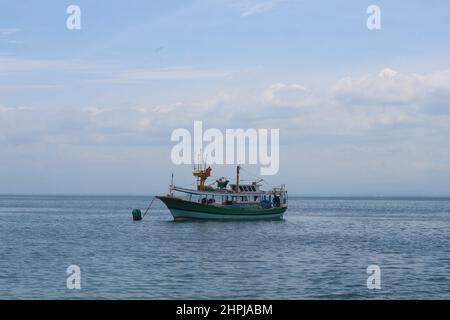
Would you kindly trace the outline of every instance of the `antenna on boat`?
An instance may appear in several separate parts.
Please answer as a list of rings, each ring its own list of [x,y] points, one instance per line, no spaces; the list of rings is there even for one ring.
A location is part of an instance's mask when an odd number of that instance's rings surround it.
[[[269,187],[273,189],[274,187],[263,178],[243,168],[240,168],[244,171],[251,176],[254,176],[252,177],[259,179],[254,182],[258,183],[262,182],[264,183]]]
[[[173,195],[173,190],[174,184],[173,180],[174,182],[174,174],[172,171],[171,178],[171,182],[169,192],[169,194]]]
[[[203,170],[202,166],[203,166],[202,152],[201,148],[200,151],[197,155],[197,160],[198,170]]]

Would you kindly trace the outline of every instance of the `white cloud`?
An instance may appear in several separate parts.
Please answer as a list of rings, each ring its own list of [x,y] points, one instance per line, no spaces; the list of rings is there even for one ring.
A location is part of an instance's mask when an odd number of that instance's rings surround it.
[[[90,82],[105,83],[116,83],[120,84],[131,83],[136,83],[159,80],[191,80],[206,79],[226,77],[229,76],[229,73],[215,70],[204,69],[192,67],[168,67],[170,68],[150,69],[128,70],[116,72],[110,74],[90,81]]]
[[[13,108],[2,106],[4,105],[0,105],[0,112],[8,112],[13,110]]]
[[[110,108],[101,108],[94,106],[90,107],[88,107],[81,109],[84,111],[88,113],[89,115],[94,117],[101,114],[113,110]]]
[[[267,88],[263,93],[263,98],[266,103],[277,105],[288,106],[293,107],[306,104],[309,100],[310,92],[303,85],[294,83],[274,83]]]
[[[389,68],[384,68],[386,69],[381,70],[378,75],[381,78],[391,78],[395,77],[398,73],[398,72]]]
[[[192,131],[193,120],[203,120],[205,128],[280,128],[282,148],[281,158],[288,159],[289,165],[296,164],[296,170],[285,177],[288,182],[300,178],[308,182],[308,188],[315,183],[319,191],[332,180],[340,186],[344,183],[367,185],[380,181],[389,185],[391,180],[405,178],[449,173],[450,163],[449,143],[450,129],[450,113],[442,114],[426,112],[430,108],[429,99],[448,90],[448,71],[440,71],[424,75],[406,74],[385,69],[380,72],[359,77],[349,77],[351,93],[361,91],[369,84],[374,84],[379,96],[372,102],[367,95],[357,103],[353,100],[347,101],[336,95],[336,88],[342,85],[342,79],[323,89],[294,82],[278,82],[251,92],[245,88],[234,95],[211,93],[209,98],[193,98],[156,103],[143,100],[133,106],[125,106],[116,98],[83,108],[40,105],[33,109],[0,105],[0,147],[2,151],[9,150],[11,162],[23,158],[23,152],[37,159],[35,163],[42,163],[45,155],[60,164],[59,156],[82,159],[73,166],[82,166],[93,158],[99,159],[100,167],[135,153],[129,151],[148,150],[151,159],[152,148],[162,148],[161,160],[170,152],[170,132],[176,128],[186,128]],[[420,84],[416,87],[425,92],[426,99],[412,100],[413,108],[408,104],[390,103],[392,92],[404,93],[398,78],[414,78]],[[54,150],[61,150],[61,155],[53,155]],[[135,163],[131,157],[126,163]],[[203,97],[208,96],[208,92],[202,92]]]
[[[142,102],[134,106],[119,106],[112,101],[106,106],[90,106],[83,108],[70,108],[48,107],[36,109],[29,114],[14,112],[25,109],[0,106],[0,113],[11,114],[9,118],[0,119],[0,126],[4,136],[9,126],[8,136],[13,140],[18,136],[21,143],[27,140],[27,132],[35,129],[36,133],[29,136],[30,141],[34,141],[40,137],[47,141],[75,141],[79,143],[130,143],[138,141],[161,141],[166,138],[167,130],[179,127],[190,127],[194,120],[203,119],[208,127],[277,127],[283,130],[285,141],[297,141],[299,136],[308,137],[312,142],[316,139],[339,142],[355,139],[368,142],[388,137],[392,140],[409,138],[416,135],[419,129],[432,134],[443,132],[450,123],[450,109],[447,114],[427,112],[430,108],[429,102],[433,94],[448,90],[448,72],[444,71],[423,75],[404,75],[389,69],[385,69],[376,74],[338,80],[331,88],[321,90],[308,88],[300,83],[274,83],[266,88],[262,88],[259,95],[243,91],[234,95],[220,94],[211,94],[210,98],[195,99],[158,104]],[[415,92],[409,93],[412,82],[415,86],[415,90],[421,91],[420,95],[428,98],[413,100]],[[371,88],[376,93],[366,93],[365,88]],[[11,127],[11,119],[15,119],[15,125]],[[341,96],[343,92],[347,95],[345,100]],[[404,95],[394,100],[395,95]],[[409,102],[414,103],[414,107],[410,107]]]
[[[34,109],[30,107],[7,107],[3,105],[0,104],[0,112],[6,113],[7,112],[25,111],[29,111]]]
[[[234,3],[234,6],[239,8],[241,12],[241,16],[245,17],[263,13],[271,10],[277,6],[281,1],[282,0],[241,0]]]
[[[29,89],[34,89],[38,90],[43,89],[59,89],[64,87],[63,85],[55,84],[20,84],[16,85],[0,85],[0,89],[18,90]]]
[[[423,75],[415,74],[403,74],[391,69],[386,68],[377,73],[364,75],[359,77],[347,77],[337,81],[328,88],[316,89],[310,89],[295,83],[274,83],[262,92],[262,102],[259,104],[258,115],[269,123],[279,119],[278,123],[283,127],[288,136],[287,140],[295,141],[297,136],[304,136],[312,141],[316,139],[339,142],[348,142],[350,138],[368,143],[389,139],[393,141],[412,139],[420,132],[424,135],[434,135],[450,131],[450,73],[446,70],[439,71]]]
[[[59,72],[74,73],[95,76],[101,76],[113,74],[117,74],[119,71],[126,72],[126,69],[122,68],[118,65],[107,61],[99,61],[76,59],[42,59],[24,58],[8,55],[0,55],[0,74],[7,74],[31,72],[35,72],[40,74],[40,72]]]
[[[15,34],[21,31],[21,29],[17,28],[0,28],[0,36],[8,36],[14,34]]]
[[[385,68],[376,75],[371,74],[356,78],[352,77],[346,77],[340,80],[333,86],[332,91],[334,98],[349,104],[375,105],[380,104],[386,105],[390,104],[394,105],[398,104],[407,105],[428,104],[435,101],[443,102],[442,98],[446,99],[450,98],[450,70],[439,71],[423,75],[415,74],[402,74],[391,69]]]
[[[174,102],[176,103],[171,103],[167,105],[160,105],[149,107],[138,107],[137,110],[142,113],[158,113],[163,114],[170,113],[176,111],[182,111],[183,107],[187,107],[184,103],[180,102]]]
[[[159,80],[204,80],[220,78],[230,78],[232,73],[224,71],[190,66],[178,66],[152,69],[148,68],[134,69],[130,69],[105,62],[86,61],[69,59],[26,59],[9,56],[0,56],[0,76],[7,76],[17,73],[21,73],[27,76],[27,81],[30,72],[58,72],[63,75],[67,74],[66,79],[73,79],[69,74],[78,73],[77,79],[88,83],[111,84],[133,84]],[[14,84],[0,85],[0,88],[7,89],[48,89],[60,87],[62,85],[24,83]]]
[[[18,72],[33,71],[52,70],[56,70],[69,69],[76,70],[81,65],[73,61],[68,60],[46,59],[24,59],[13,57],[4,56],[0,56],[0,73],[9,73]]]

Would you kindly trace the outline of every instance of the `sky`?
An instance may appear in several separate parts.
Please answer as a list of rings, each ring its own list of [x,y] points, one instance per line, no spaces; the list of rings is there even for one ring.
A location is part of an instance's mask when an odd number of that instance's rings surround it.
[[[177,128],[192,129],[194,120],[203,120],[204,128],[276,128],[280,130],[280,169],[277,175],[265,177],[273,185],[285,183],[291,195],[396,196],[450,196],[450,3],[446,1],[369,1],[231,0],[169,1],[8,1],[0,0],[0,194],[165,194],[173,171],[177,185],[192,183],[191,165],[173,165],[170,156],[172,147],[171,132]],[[81,8],[81,30],[68,30],[66,8],[73,3]],[[366,25],[368,5],[377,4],[381,10],[381,30],[369,30]],[[213,166],[213,174],[231,176],[234,169],[230,166]],[[258,172],[258,167],[250,167],[251,171]]]

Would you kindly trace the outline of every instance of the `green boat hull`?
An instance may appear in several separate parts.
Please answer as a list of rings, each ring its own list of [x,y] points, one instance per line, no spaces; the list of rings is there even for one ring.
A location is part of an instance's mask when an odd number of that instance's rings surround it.
[[[203,204],[188,201],[177,198],[166,196],[158,196],[157,198],[161,200],[168,208],[175,220],[190,220],[197,219],[220,220],[279,220],[283,218],[283,214],[287,210],[287,206],[277,207],[279,208],[261,209],[226,208],[228,207]]]

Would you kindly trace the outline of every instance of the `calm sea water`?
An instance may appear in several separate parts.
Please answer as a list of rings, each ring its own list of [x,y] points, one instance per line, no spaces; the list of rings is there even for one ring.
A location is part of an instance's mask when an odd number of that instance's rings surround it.
[[[450,300],[450,199],[376,199],[292,198],[284,221],[236,222],[173,222],[169,212],[158,202],[153,210],[140,222],[132,222],[131,208],[146,208],[149,198],[143,197],[25,196],[0,196],[0,299],[71,299],[75,298],[126,299],[379,299],[433,298]],[[81,268],[81,290],[66,289],[66,267],[74,264]],[[366,269],[371,263],[381,267],[381,290],[368,290]]]

